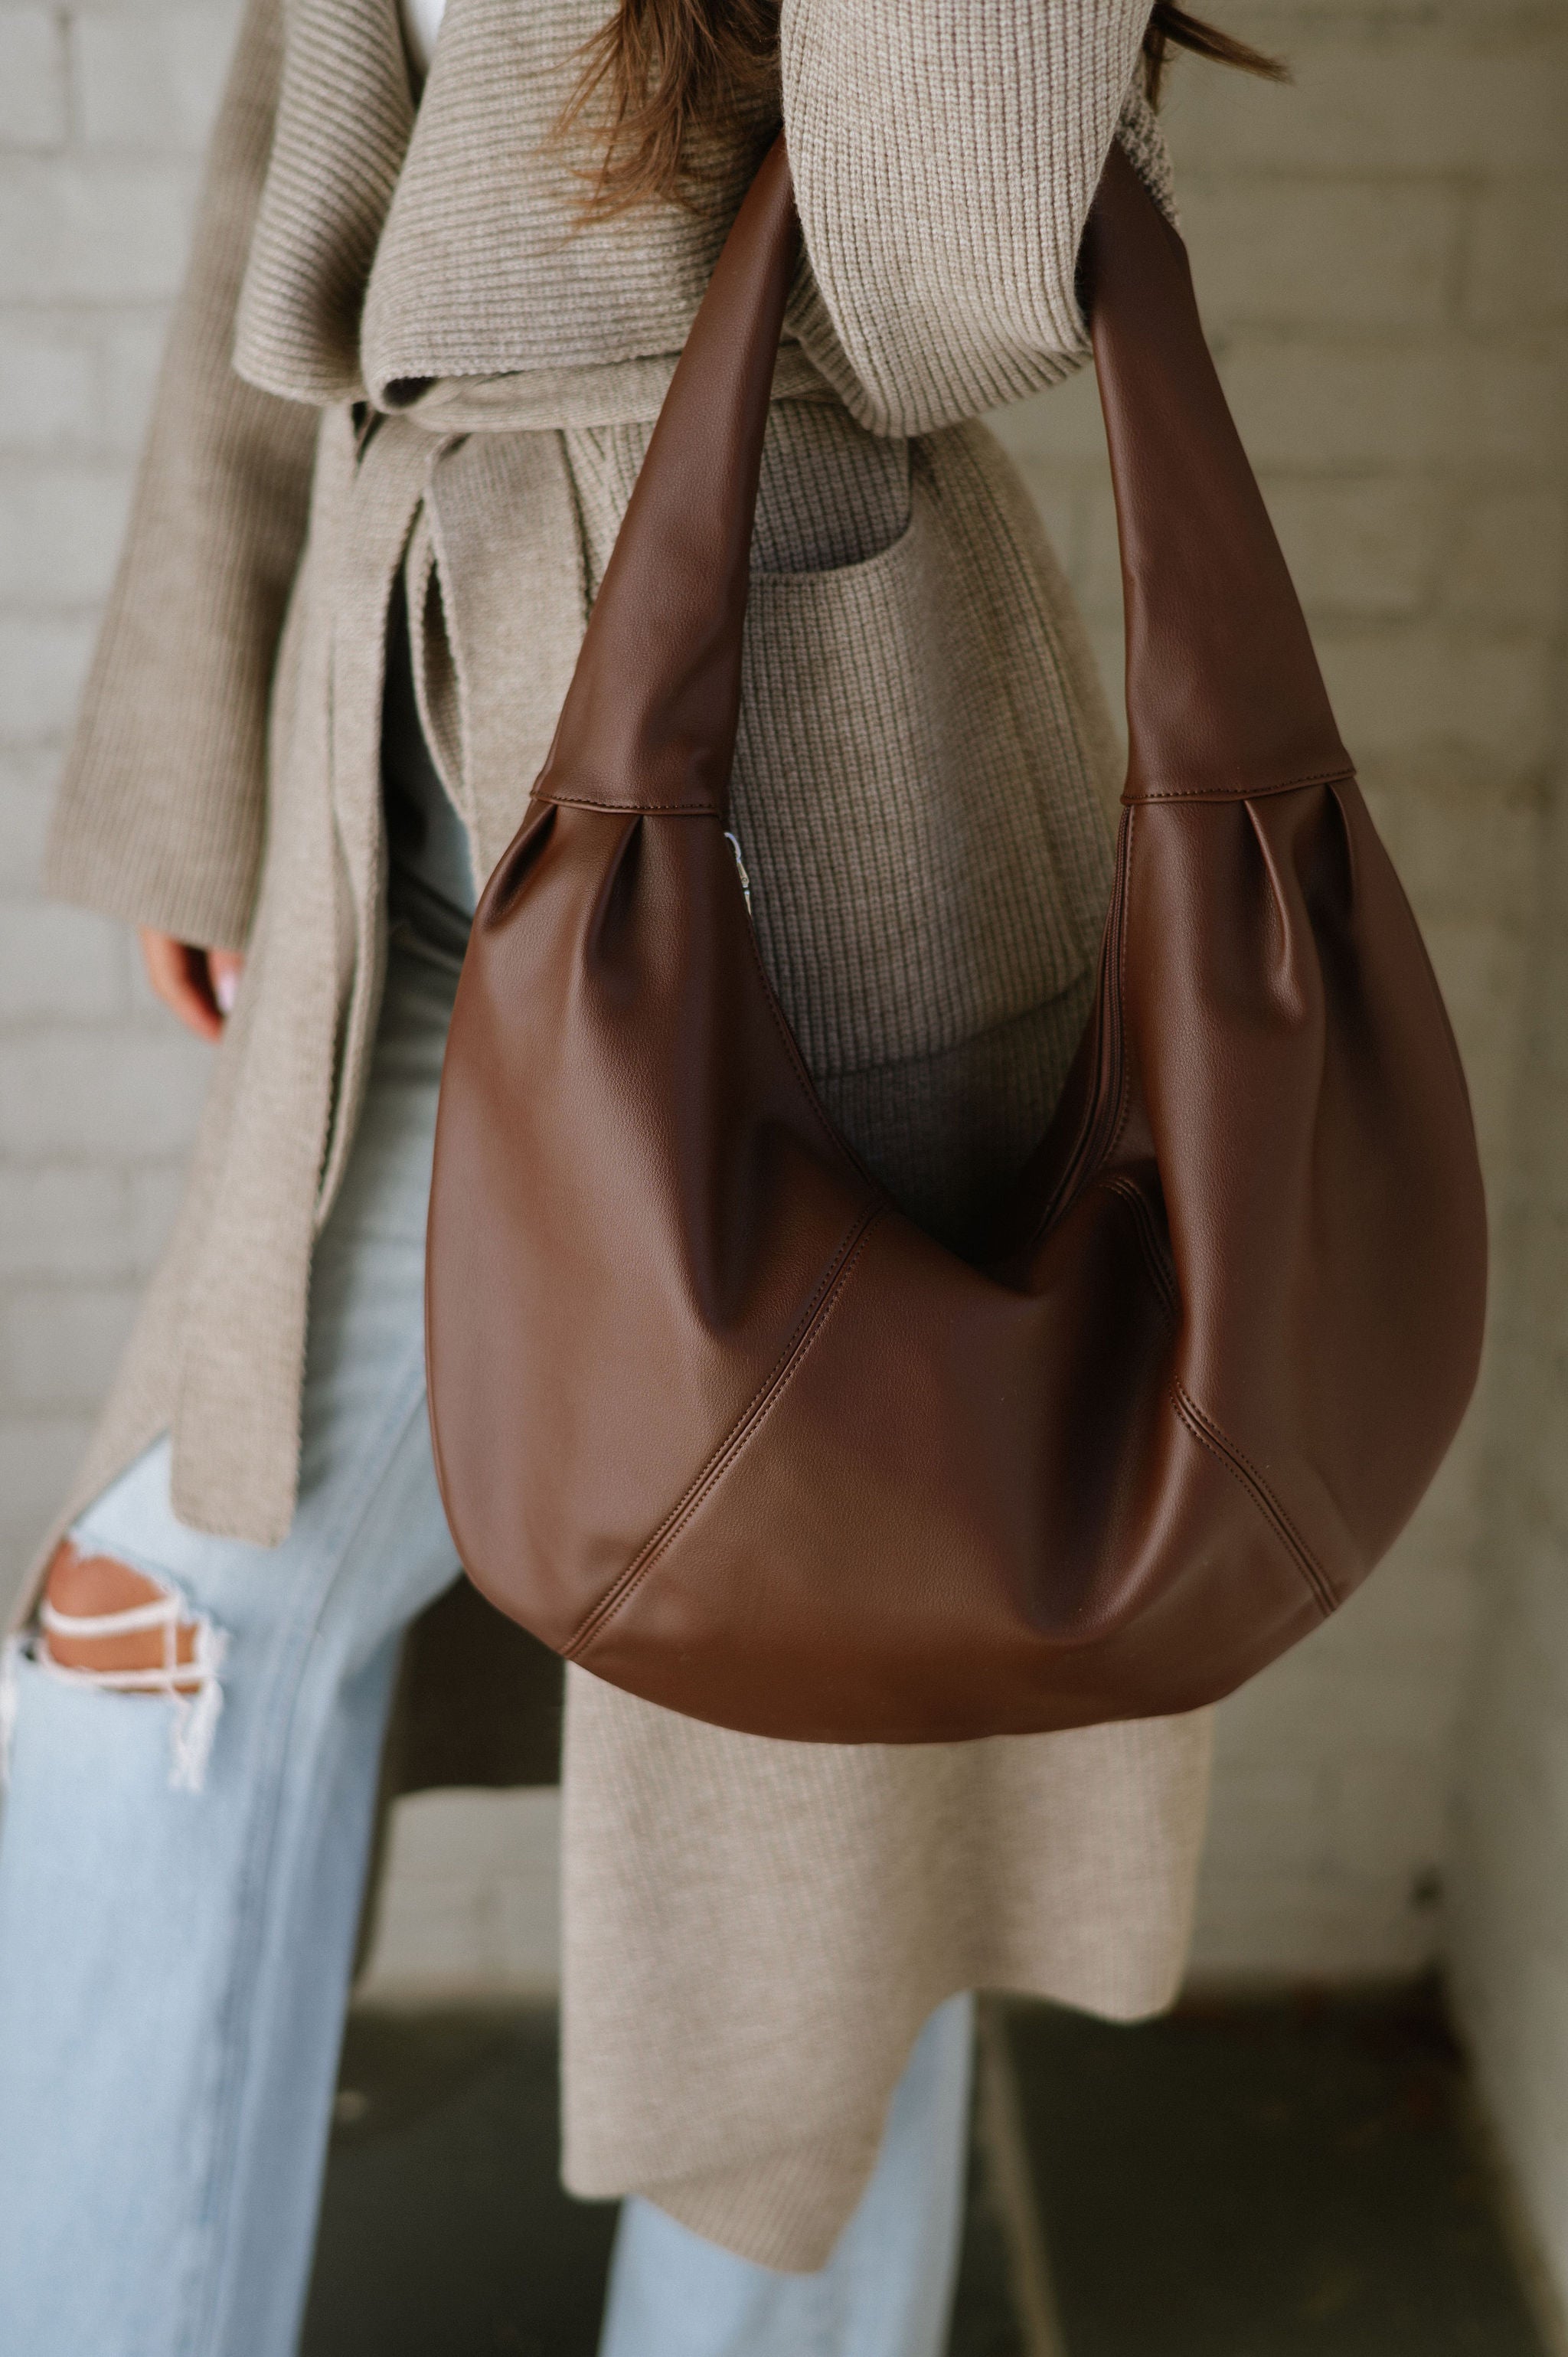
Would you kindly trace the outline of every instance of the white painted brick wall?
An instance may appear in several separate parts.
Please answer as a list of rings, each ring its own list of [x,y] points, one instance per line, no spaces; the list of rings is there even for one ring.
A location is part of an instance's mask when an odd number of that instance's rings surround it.
[[[1504,1250],[1499,1272],[1498,1373],[1491,1403],[1480,1563],[1488,1609],[1458,1757],[1461,1773],[1454,1869],[1455,1919],[1452,1950],[1455,1986],[1489,2107],[1500,2128],[1550,2271],[1568,2301],[1568,741],[1565,745],[1544,852],[1531,974],[1532,1027],[1520,1072],[1518,1158],[1509,1195],[1496,1207]]]
[[[67,130],[66,24],[53,8],[27,5],[0,9],[0,139],[9,150],[46,149],[63,143]]]
[[[475,1990],[528,1996],[551,1993],[557,1984],[560,1930],[559,1807],[553,1792],[429,1792],[410,1796],[394,1812],[371,1953],[360,1987],[373,1999],[439,1998]]]
[[[1544,781],[1555,741],[1563,613],[1563,322],[1568,290],[1564,6],[1552,0],[1264,0],[1244,10],[1214,4],[1231,24],[1293,57],[1297,82],[1283,92],[1184,65],[1170,117],[1200,292],[1227,382],[1310,610],[1345,726],[1434,943],[1473,1078],[1495,1189],[1503,1191]],[[123,939],[89,919],[36,913],[42,819],[119,528],[232,5],[6,5],[0,0],[0,1545],[14,1568],[58,1497],[133,1297],[167,1222],[206,1060],[150,1006]],[[1479,1443],[1469,1434],[1397,1559],[1330,1631],[1227,1707],[1197,1952],[1202,1972],[1351,1975],[1413,1965],[1442,1951],[1458,1717],[1492,1523],[1480,1516]],[[551,1840],[549,1804],[523,1798],[413,1803],[400,1822],[378,1971],[383,1977],[537,1979]],[[1119,668],[1119,596],[1112,519],[1093,386],[1082,380],[1004,420],[1083,601],[1108,677]]]
[[[204,145],[212,104],[226,62],[233,27],[229,6],[72,8],[70,19],[70,55],[74,101],[83,142],[93,150],[151,154],[160,159],[173,154],[199,155]]]
[[[207,1063],[151,1004],[123,930],[80,912],[45,909],[36,891],[48,801],[118,544],[168,302],[183,263],[197,163],[235,17],[228,0],[193,9],[0,5],[0,1587],[8,1585],[58,1501],[169,1218]]]

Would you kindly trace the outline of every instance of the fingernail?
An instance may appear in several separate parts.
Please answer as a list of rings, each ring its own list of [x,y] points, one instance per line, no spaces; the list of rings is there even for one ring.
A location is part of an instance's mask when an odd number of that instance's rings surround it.
[[[216,972],[212,977],[213,996],[220,1011],[226,1018],[233,1009],[237,993],[237,975],[232,970],[223,969]]]

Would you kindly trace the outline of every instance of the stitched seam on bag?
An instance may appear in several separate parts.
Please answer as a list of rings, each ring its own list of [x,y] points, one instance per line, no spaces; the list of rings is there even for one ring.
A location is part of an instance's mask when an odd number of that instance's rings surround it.
[[[879,1209],[886,1206],[885,1191],[835,1128],[820,1101],[817,1089],[763,963],[754,928],[747,923],[748,944],[768,1009],[779,1036],[817,1126],[831,1148],[879,1197]],[[635,805],[595,802],[580,797],[535,795],[537,799],[555,805],[582,808],[628,815],[682,813],[723,818],[724,811],[706,802]]]
[[[1106,1021],[1104,1000],[1113,996],[1116,1018],[1114,1029],[1121,1066],[1114,1128],[1105,1145],[1089,1159],[1101,1101],[1097,1092],[1090,1094],[1056,1186],[1016,1250],[1019,1259],[1036,1251],[1043,1238],[1097,1180],[1126,1125],[1130,1114],[1130,1066],[1124,1051],[1123,1037],[1127,943],[1125,889],[1131,859],[1134,811],[1127,805],[1118,845],[1112,910],[1119,916],[1112,994],[1102,988],[1104,952],[1097,974],[1094,1019],[1096,1050],[1103,1057],[1112,1028]]]
[[[696,1512],[787,1387],[826,1324],[863,1252],[870,1229],[884,1213],[879,1204],[867,1211],[824,1273],[793,1335],[743,1415],[685,1493],[564,1649],[566,1659],[575,1660],[625,1604]]]
[[[1326,1575],[1273,1493],[1235,1444],[1208,1418],[1177,1380],[1173,1382],[1170,1395],[1179,1415],[1196,1439],[1226,1468],[1263,1512],[1295,1559],[1325,1619],[1336,1609],[1337,1600]]]
[[[1326,1615],[1335,1609],[1337,1601],[1330,1582],[1284,1508],[1261,1473],[1230,1436],[1201,1408],[1177,1379],[1172,1389],[1192,1428],[1198,1429],[1254,1492],[1299,1561],[1319,1603]]]
[[[791,1338],[742,1416],[684,1494],[570,1641],[565,1653],[573,1660],[621,1607],[694,1513],[786,1387],[827,1319],[859,1256],[871,1225],[881,1216],[881,1206],[873,1207],[847,1237],[839,1254],[822,1275]]]
[[[1132,1212],[1147,1269],[1174,1334],[1179,1325],[1180,1308],[1179,1293],[1168,1258],[1163,1249],[1146,1200],[1134,1180],[1121,1173],[1101,1182],[1107,1190],[1124,1201]]]
[[[1120,1064],[1118,1113],[1115,1125],[1097,1166],[1101,1169],[1111,1160],[1127,1127],[1132,1113],[1132,1062],[1126,1038],[1131,912],[1128,903],[1131,889],[1135,813],[1129,809],[1126,834],[1125,867],[1117,964],[1117,994],[1115,1049]]]
[[[1348,763],[1332,769],[1305,774],[1266,785],[1232,789],[1219,787],[1199,787],[1149,791],[1123,795],[1123,806],[1132,809],[1147,802],[1196,802],[1212,803],[1240,802],[1298,791],[1313,785],[1333,783],[1356,776],[1354,765]]]
[[[585,795],[551,791],[540,794],[536,790],[535,799],[555,806],[575,807],[624,815],[664,814],[669,813],[721,816],[723,807],[710,800],[694,800],[628,802],[617,800],[595,799]]]

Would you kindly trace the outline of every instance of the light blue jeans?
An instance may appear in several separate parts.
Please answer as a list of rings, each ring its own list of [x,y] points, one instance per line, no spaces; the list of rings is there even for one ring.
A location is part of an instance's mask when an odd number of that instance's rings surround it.
[[[11,1778],[0,1848],[0,2347],[18,2357],[289,2357],[300,2327],[385,1722],[402,1631],[456,1571],[432,1469],[424,1406],[422,1327],[424,1230],[435,1100],[453,977],[423,956],[394,951],[362,1131],[314,1265],[300,1505],[289,1539],[270,1552],[182,1528],[168,1507],[166,1448],[154,1448],[82,1517],[76,1537],[169,1585],[224,1638],[220,1716],[193,1756],[190,1705],[77,1685],[25,1652],[16,1660]],[[827,2268],[815,2276],[776,2276],[700,2239],[640,2201],[624,2205],[604,2335],[604,2357],[937,2357],[945,2342],[960,2218],[969,2070],[970,2000],[959,1997],[932,2016],[897,2093],[875,2176]]]

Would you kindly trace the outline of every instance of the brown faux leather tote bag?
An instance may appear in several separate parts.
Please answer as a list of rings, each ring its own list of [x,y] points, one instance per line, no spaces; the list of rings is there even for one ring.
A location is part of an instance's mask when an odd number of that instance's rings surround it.
[[[759,963],[725,827],[759,453],[798,234],[781,140],[744,202],[674,377],[600,590],[547,765],[479,906],[457,995],[441,1094],[429,1227],[427,1342],[435,1459],[458,1555],[483,1593],[563,1654],[645,1698],[719,1725],[792,1739],[907,1742],[975,1738],[1180,1711],[1221,1696],[1326,1620],[1386,1551],[1431,1480],[1473,1389],[1484,1318],[1485,1214],[1471,1117],[1453,1038],[1418,930],[1351,775],[1287,571],[1210,365],[1180,242],[1114,148],[1089,221],[1085,262],[1126,580],[1130,767],[1094,1014],[1059,1111],[983,1264],[955,1257],[901,1215],[831,1126]]]

